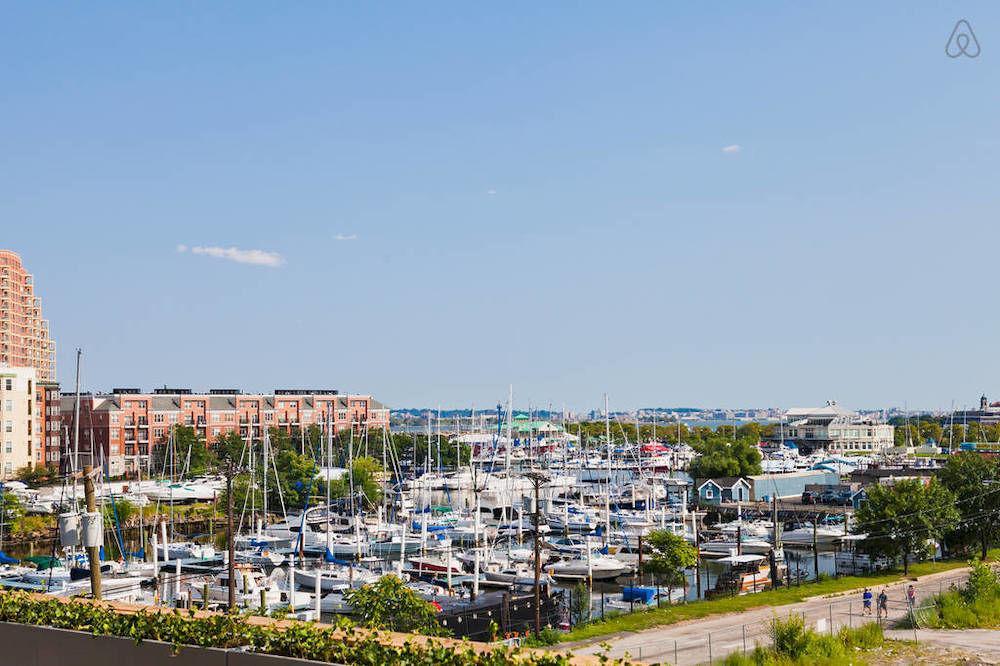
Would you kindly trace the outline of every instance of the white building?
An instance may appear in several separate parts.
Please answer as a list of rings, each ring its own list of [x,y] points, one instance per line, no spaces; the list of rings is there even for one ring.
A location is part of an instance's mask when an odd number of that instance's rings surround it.
[[[0,445],[0,479],[12,479],[19,469],[27,466],[35,460],[40,444],[40,436],[39,417],[36,406],[36,371],[32,368],[16,368],[0,366]]]
[[[894,427],[881,422],[870,416],[863,416],[843,408],[834,401],[828,401],[824,407],[798,408],[789,409],[785,414],[783,422],[775,429],[774,439],[794,442],[802,450],[812,451],[822,449],[832,453],[880,453],[894,446]]]

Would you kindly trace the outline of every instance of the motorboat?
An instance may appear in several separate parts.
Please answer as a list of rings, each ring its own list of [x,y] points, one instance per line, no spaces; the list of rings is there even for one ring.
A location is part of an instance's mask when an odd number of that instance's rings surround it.
[[[584,580],[588,579],[597,580],[609,580],[633,571],[631,566],[611,556],[598,555],[587,558],[567,559],[545,566],[544,571],[556,579]]]
[[[579,556],[585,554],[588,550],[594,552],[598,551],[603,545],[599,540],[586,537],[559,537],[554,539],[550,539],[546,541],[547,546],[552,550],[561,555]]]
[[[161,543],[157,545],[157,554],[160,560],[165,561],[193,559],[211,559],[217,556],[214,546],[207,544],[201,544],[191,541]]]
[[[249,564],[260,567],[272,568],[281,566],[285,560],[285,556],[276,551],[261,548],[254,550],[241,550],[235,552],[235,562]]]
[[[442,554],[440,555],[431,555],[412,557],[408,559],[409,570],[414,571],[420,574],[427,573],[446,573],[450,571],[453,574],[465,574],[461,561],[454,557]]]
[[[718,596],[734,594],[745,594],[759,592],[770,588],[772,584],[771,577],[771,567],[766,557],[758,554],[745,554],[739,555],[733,554],[716,561],[724,566],[724,571],[719,574],[715,587],[707,592],[711,596]],[[779,569],[778,576],[783,574]]]
[[[328,564],[314,569],[305,569],[295,568],[294,573],[296,586],[308,590],[314,590],[318,579],[321,592],[328,592],[343,591],[350,588],[377,582],[381,576],[364,567],[356,567],[337,564]]]
[[[828,543],[841,539],[848,535],[843,526],[836,526],[817,524],[815,527],[811,524],[805,524],[790,530],[782,531],[781,536],[782,541],[790,543],[813,543],[814,537],[817,542]]]

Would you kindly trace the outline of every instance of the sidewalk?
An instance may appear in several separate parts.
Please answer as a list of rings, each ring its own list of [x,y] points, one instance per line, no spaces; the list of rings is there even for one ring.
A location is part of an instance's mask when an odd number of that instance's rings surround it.
[[[801,614],[809,625],[822,631],[835,631],[842,626],[856,626],[876,619],[862,615],[861,591],[863,587],[854,590],[811,598],[797,603],[710,616],[635,632],[626,632],[598,637],[575,643],[558,645],[559,649],[571,649],[578,654],[599,654],[602,650],[601,643],[610,644],[609,657],[619,658],[627,654],[638,661],[661,662],[690,666],[721,658],[736,650],[752,650],[757,644],[770,645],[769,627],[772,619]],[[890,626],[907,615],[906,586],[913,584],[917,592],[918,603],[955,583],[960,585],[967,577],[969,569],[964,567],[912,579],[905,579],[888,585]],[[876,596],[883,586],[872,588]],[[911,630],[909,641],[914,637]]]

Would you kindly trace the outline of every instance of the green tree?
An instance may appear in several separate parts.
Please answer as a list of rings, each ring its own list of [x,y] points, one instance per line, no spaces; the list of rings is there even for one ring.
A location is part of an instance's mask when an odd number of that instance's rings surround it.
[[[438,623],[434,606],[420,597],[417,593],[406,586],[401,579],[391,574],[382,577],[375,584],[365,585],[345,593],[345,599],[352,607],[354,617],[364,626],[372,629],[402,632],[414,632],[434,636],[447,635],[447,630]]]
[[[238,432],[230,431],[217,438],[213,446],[213,452],[217,460],[239,464],[245,444],[243,439]]]
[[[915,444],[923,444],[930,440],[938,444],[941,442],[944,435],[944,430],[940,423],[933,421],[924,421],[919,424],[919,431],[920,439]]]
[[[167,470],[179,473],[187,466],[191,475],[205,474],[214,470],[218,461],[214,451],[207,447],[203,438],[199,436],[192,426],[179,425],[174,427],[172,432],[174,449],[176,453],[176,459],[166,460]],[[164,464],[164,456],[168,456],[168,448],[165,444],[154,448],[155,455],[159,458],[154,463],[156,467],[162,468]]]
[[[382,471],[381,463],[370,457],[359,457],[354,460],[352,467],[348,474],[344,474],[341,478],[331,481],[331,497],[342,498],[349,496],[352,478],[353,473],[353,482],[355,493],[361,494],[371,503],[377,502],[381,497],[382,488],[379,478]]]
[[[21,500],[15,495],[5,491],[0,498],[0,506],[2,506],[2,513],[0,513],[0,519],[6,525],[14,525],[25,516]]]
[[[911,555],[920,558],[927,556],[932,540],[939,540],[956,526],[959,516],[954,504],[955,496],[939,482],[932,480],[928,485],[917,479],[900,480],[891,486],[875,485],[867,489],[867,499],[857,513],[856,533],[864,533],[868,537],[859,543],[859,548],[872,555],[880,555],[901,561],[907,574]]]
[[[282,498],[286,507],[304,507],[310,493],[316,494],[322,488],[321,483],[317,481],[318,468],[314,460],[308,455],[301,455],[291,448],[285,448],[277,453],[274,461],[280,486],[276,486],[272,481],[273,473],[269,476],[269,500],[274,507],[279,506],[279,502]],[[280,498],[278,488],[280,487]]]
[[[696,479],[727,477],[748,476],[761,473],[761,455],[755,440],[743,439],[734,443],[715,437],[707,441],[695,444],[693,447],[698,455],[690,462],[689,474]]]
[[[20,468],[16,471],[16,479],[33,486],[42,485],[54,481],[59,478],[59,471],[56,466],[42,465],[37,465],[33,466],[27,466]]]
[[[1000,479],[1000,467],[995,459],[972,452],[964,452],[950,456],[938,477],[942,484],[954,494],[962,521],[949,537],[949,544],[979,545],[981,559],[985,559],[990,546],[1000,540],[1000,485],[992,485]]]
[[[682,537],[665,530],[653,530],[645,539],[650,548],[651,552],[648,558],[644,561],[643,569],[653,574],[661,584],[667,587],[669,600],[674,587],[684,586],[686,582],[685,569],[695,566],[697,562],[697,549]]]

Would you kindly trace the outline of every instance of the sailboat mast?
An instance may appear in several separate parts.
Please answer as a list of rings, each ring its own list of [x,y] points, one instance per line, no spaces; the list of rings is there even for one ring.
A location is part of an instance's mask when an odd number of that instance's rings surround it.
[[[261,529],[260,531],[262,534],[263,526],[268,521],[267,492],[268,458],[269,436],[269,432],[265,430],[262,447],[262,466],[263,478],[262,501],[262,512]]]
[[[332,414],[334,407],[334,402],[330,401],[327,417],[327,442],[326,453],[325,482],[326,490],[325,495],[326,499],[325,514],[326,525],[325,526],[326,544],[327,554],[331,549],[330,512],[330,475],[332,455],[333,428],[332,421]]]
[[[80,369],[81,365],[82,349],[78,348],[76,362],[75,393],[74,420],[74,451],[72,459],[73,487],[73,494],[74,510],[76,510],[77,504],[77,490],[76,473],[79,468],[79,446],[80,424],[80,404],[81,400],[80,391]]]
[[[611,477],[612,471],[611,456],[612,448],[611,443],[608,395],[605,393],[604,397],[605,401],[605,419],[607,447],[607,482],[605,496],[605,504],[606,520],[604,540],[607,544],[609,537],[611,520],[610,509],[610,499]]]

